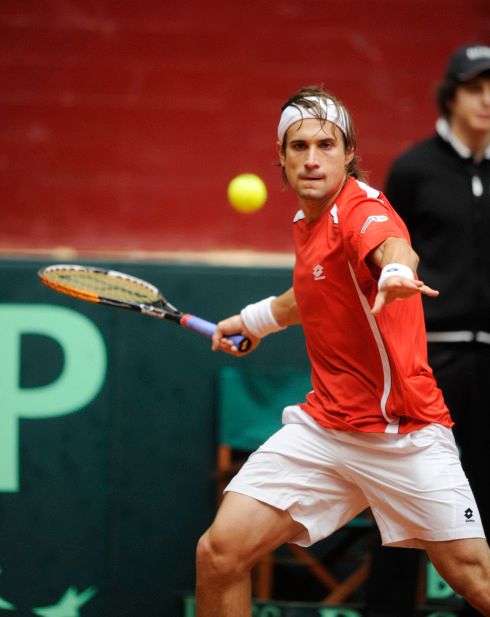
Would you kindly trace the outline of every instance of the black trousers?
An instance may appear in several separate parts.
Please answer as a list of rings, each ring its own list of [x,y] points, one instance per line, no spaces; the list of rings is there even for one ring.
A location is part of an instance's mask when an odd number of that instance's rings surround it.
[[[487,427],[490,417],[490,345],[479,343],[430,343],[429,348],[429,362],[455,422],[454,431],[456,441],[460,449],[462,465],[473,489],[487,536],[490,534],[490,434]],[[380,547],[375,552],[371,575],[367,584],[367,617],[410,617],[414,614],[416,585],[419,572],[420,554],[418,550]],[[481,615],[466,604],[461,614],[467,617]]]

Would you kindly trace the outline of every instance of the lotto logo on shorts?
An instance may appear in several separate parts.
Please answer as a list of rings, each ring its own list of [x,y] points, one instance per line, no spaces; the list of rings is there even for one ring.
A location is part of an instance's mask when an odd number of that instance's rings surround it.
[[[469,522],[474,523],[475,521],[473,517],[473,511],[471,508],[467,508],[464,513],[465,519],[466,517],[466,522]]]

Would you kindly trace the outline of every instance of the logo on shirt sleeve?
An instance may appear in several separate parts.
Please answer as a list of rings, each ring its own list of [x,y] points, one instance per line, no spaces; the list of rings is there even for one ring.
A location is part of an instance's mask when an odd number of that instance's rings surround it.
[[[388,221],[388,217],[384,215],[372,215],[367,218],[362,227],[360,233],[363,234],[367,229],[372,222],[384,222]]]

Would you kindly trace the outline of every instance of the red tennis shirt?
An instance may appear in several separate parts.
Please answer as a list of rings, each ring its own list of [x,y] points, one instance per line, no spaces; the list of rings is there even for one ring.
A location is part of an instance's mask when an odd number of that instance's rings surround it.
[[[366,261],[367,255],[389,237],[400,237],[410,241],[406,226],[382,193],[351,177],[346,183],[333,206],[318,219],[310,223],[306,223],[302,210],[297,213],[293,226],[296,251],[296,262],[294,270],[294,288],[312,368],[312,391],[301,406],[321,425],[328,428],[369,432],[408,433],[435,422],[448,427],[454,425],[427,361],[426,333],[420,294],[385,306],[376,318],[370,313],[377,291],[380,269]]]

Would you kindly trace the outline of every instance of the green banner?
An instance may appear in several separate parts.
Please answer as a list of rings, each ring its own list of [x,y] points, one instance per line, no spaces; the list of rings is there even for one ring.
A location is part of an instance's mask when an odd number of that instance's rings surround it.
[[[225,366],[266,367],[280,356],[286,368],[305,370],[307,364],[300,329],[294,329],[265,343],[250,357],[239,359],[210,351],[210,340],[189,331],[135,313],[90,304],[57,294],[38,283],[37,271],[46,261],[0,261],[0,284],[3,291],[0,309],[0,612],[17,616],[34,615],[49,617],[179,617],[182,613],[182,593],[194,585],[194,551],[198,538],[211,522],[215,509],[216,388],[219,371]],[[98,265],[130,272],[159,286],[172,303],[214,322],[239,310],[246,302],[280,292],[290,284],[291,272],[281,268],[218,268],[202,265],[103,263]]]

